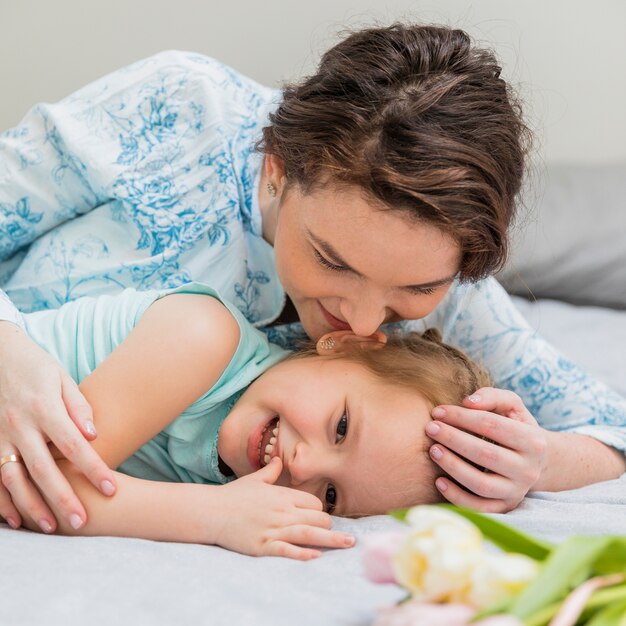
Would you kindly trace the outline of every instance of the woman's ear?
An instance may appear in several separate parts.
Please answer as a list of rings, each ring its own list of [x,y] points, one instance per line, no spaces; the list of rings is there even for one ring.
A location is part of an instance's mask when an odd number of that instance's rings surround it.
[[[267,181],[273,185],[277,192],[281,190],[285,181],[285,177],[284,164],[282,159],[274,154],[269,153],[265,155],[265,172]]]
[[[316,345],[316,350],[319,355],[340,354],[347,348],[356,345],[363,349],[378,349],[383,347],[387,342],[387,336],[381,331],[377,331],[369,336],[359,336],[350,331],[341,330],[328,333],[322,336],[318,341]]]

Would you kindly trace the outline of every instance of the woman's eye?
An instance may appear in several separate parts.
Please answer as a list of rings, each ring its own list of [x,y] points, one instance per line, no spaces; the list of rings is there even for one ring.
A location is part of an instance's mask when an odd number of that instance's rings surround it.
[[[326,491],[325,499],[325,503],[327,506],[327,513],[332,514],[335,508],[336,504],[336,491],[333,485],[329,484]]]
[[[435,288],[417,288],[413,290],[410,292],[414,295],[431,295],[435,292]]]
[[[317,260],[322,266],[333,271],[339,272],[346,271],[344,267],[330,262],[315,249],[314,248],[314,253]]]
[[[343,438],[346,436],[348,427],[348,419],[347,414],[344,414],[340,419],[337,425],[337,429],[336,430],[338,438]]]

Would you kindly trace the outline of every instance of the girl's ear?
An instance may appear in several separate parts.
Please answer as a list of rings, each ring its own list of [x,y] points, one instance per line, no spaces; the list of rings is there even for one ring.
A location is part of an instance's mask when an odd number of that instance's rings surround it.
[[[341,330],[328,333],[322,336],[318,341],[316,345],[316,350],[319,355],[340,354],[348,347],[356,345],[363,349],[378,349],[383,347],[387,342],[387,336],[381,331],[377,331],[369,336],[359,336],[350,331]]]

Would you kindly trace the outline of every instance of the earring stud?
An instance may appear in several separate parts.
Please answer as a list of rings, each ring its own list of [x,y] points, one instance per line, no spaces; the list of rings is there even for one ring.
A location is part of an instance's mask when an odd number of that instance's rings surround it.
[[[331,350],[335,347],[336,343],[335,339],[332,337],[328,337],[324,339],[319,341],[317,345],[319,349],[326,350]]]
[[[273,184],[268,182],[266,186],[268,192],[271,197],[276,197],[276,189]]]

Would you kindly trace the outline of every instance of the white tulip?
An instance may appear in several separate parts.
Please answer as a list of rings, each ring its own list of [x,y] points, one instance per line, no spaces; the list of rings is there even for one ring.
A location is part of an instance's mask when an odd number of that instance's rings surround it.
[[[482,535],[474,525],[462,517],[444,509],[430,506],[417,506],[409,510],[405,521],[410,525],[410,533],[396,552],[392,560],[393,568],[397,581],[409,590],[416,600],[435,602],[447,602],[464,601],[470,589],[473,571],[483,555],[482,548]]]
[[[539,566],[536,561],[524,555],[518,554],[492,553],[485,551],[476,566],[471,577],[471,584],[465,601],[475,607],[482,608],[501,602],[515,595],[524,589],[529,582],[538,574]]]

